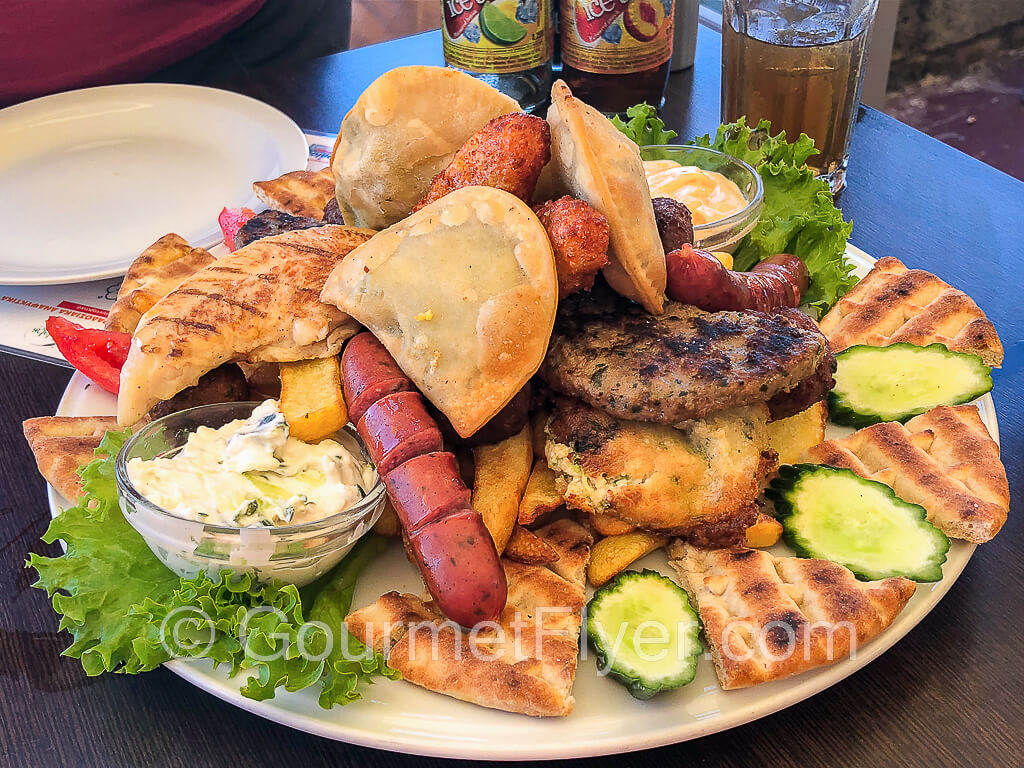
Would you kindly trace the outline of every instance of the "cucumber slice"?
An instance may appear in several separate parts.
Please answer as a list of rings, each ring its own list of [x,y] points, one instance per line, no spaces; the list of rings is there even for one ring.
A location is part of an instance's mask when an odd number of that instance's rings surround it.
[[[902,576],[918,582],[932,582],[940,580],[950,541],[941,531],[926,520],[926,512],[923,507],[903,501],[886,485],[860,477],[850,470],[811,464],[782,466],[764,494],[775,503],[776,513],[783,527],[783,539],[802,557],[830,560],[846,567],[862,580],[874,580]]]
[[[633,697],[647,700],[660,692],[687,684],[694,678],[698,659],[703,651],[699,635],[701,625],[698,615],[691,607],[686,593],[670,579],[652,570],[625,572],[595,592],[587,607],[587,637],[597,657],[599,668],[624,685]]]
[[[830,418],[834,423],[858,428],[886,421],[904,422],[939,405],[956,405],[972,401],[992,389],[991,369],[976,355],[951,351],[939,343],[923,347],[905,343],[899,343],[884,347],[857,345],[836,354],[835,388],[828,395]]]

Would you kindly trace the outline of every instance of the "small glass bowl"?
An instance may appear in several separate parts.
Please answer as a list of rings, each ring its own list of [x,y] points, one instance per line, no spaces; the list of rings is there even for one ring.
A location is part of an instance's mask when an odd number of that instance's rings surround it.
[[[253,571],[260,580],[278,579],[302,587],[332,569],[378,519],[385,505],[385,487],[379,475],[374,485],[356,506],[321,520],[291,525],[242,528],[208,524],[175,515],[149,501],[132,484],[127,471],[128,462],[134,458],[151,459],[177,452],[199,425],[218,428],[233,420],[248,418],[259,402],[242,402],[199,406],[169,415],[150,423],[126,441],[116,460],[115,471],[121,509],[126,519],[143,538],[154,553],[169,569],[186,578],[195,577],[201,570],[214,577],[219,570]],[[366,462],[370,461],[361,439],[350,425],[332,437]]]
[[[671,160],[685,166],[695,166],[703,170],[717,172],[736,183],[747,202],[744,208],[725,218],[694,227],[694,247],[709,251],[733,252],[738,244],[756,225],[763,207],[763,183],[761,177],[754,168],[742,160],[717,150],[689,145],[654,145],[641,148],[642,160]]]

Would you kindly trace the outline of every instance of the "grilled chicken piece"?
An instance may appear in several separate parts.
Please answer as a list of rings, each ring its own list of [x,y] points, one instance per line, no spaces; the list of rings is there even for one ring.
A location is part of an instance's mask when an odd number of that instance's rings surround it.
[[[781,310],[771,314],[749,311],[711,313],[673,302],[667,303],[665,313],[657,318],[621,301],[609,300],[605,291],[594,290],[595,298],[573,297],[562,306],[540,374],[554,390],[580,399],[621,419],[673,425],[731,408],[766,402],[779,393],[789,391],[814,374],[830,353],[824,335],[790,314],[798,310]]]
[[[327,357],[338,353],[343,342],[357,331],[358,323],[335,307],[320,302],[319,293],[334,267],[353,249],[375,234],[370,230],[328,225],[263,239],[219,259],[189,278],[145,313],[136,331],[121,375],[118,402],[118,422],[123,425],[134,423],[159,401],[169,399],[186,387],[195,385],[203,374],[227,362],[283,362]]]
[[[550,131],[545,119],[521,113],[510,113],[493,119],[463,144],[447,167],[433,178],[429,191],[413,210],[418,210],[457,189],[469,186],[489,186],[507,191],[529,204],[542,169],[550,159]]]
[[[548,201],[534,208],[549,237],[555,258],[560,300],[581,290],[588,290],[593,286],[597,273],[608,264],[609,225],[604,216],[586,202],[569,196],[565,196],[555,200]]]

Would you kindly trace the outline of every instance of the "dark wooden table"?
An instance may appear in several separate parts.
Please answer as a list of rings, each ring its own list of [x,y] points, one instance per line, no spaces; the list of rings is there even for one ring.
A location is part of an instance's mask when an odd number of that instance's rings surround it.
[[[1006,364],[996,375],[995,396],[1013,499],[1010,520],[995,542],[983,545],[944,601],[898,645],[856,675],[812,699],[752,724],[696,741],[637,754],[594,761],[595,765],[856,766],[1024,766],[1024,670],[1018,633],[1024,616],[1021,500],[1024,429],[1024,326],[1020,318],[1021,272],[1024,268],[1024,185],[873,110],[862,110],[854,136],[848,189],[842,194],[841,206],[854,223],[853,242],[875,256],[892,255],[935,272],[972,295],[993,319],[1007,348]],[[248,714],[203,693],[163,669],[138,677],[86,678],[77,662],[59,657],[68,640],[54,632],[56,621],[44,593],[28,588],[33,575],[22,567],[27,551],[56,552],[37,541],[49,521],[43,485],[21,436],[20,422],[27,417],[52,413],[69,376],[66,370],[4,355],[0,360],[3,440],[0,599],[0,766],[147,766],[322,765],[399,766],[440,763],[336,743],[296,732]],[[299,65],[256,73],[222,85],[276,104],[305,128],[334,131],[360,91],[384,69],[408,63],[440,63],[440,42],[434,32]],[[686,137],[714,129],[718,122],[719,42],[716,32],[702,30],[695,70],[672,76],[666,110],[668,123]]]

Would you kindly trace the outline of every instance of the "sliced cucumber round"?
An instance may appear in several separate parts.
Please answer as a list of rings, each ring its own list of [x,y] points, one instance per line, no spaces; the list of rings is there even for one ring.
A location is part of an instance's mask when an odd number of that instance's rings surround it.
[[[699,635],[701,625],[698,615],[690,605],[686,592],[668,578],[652,570],[624,572],[596,592],[588,604],[586,627],[588,640],[596,655],[599,668],[624,685],[634,698],[648,699],[663,691],[685,685],[694,678],[698,659],[703,651]]]
[[[923,347],[905,343],[881,347],[857,345],[836,354],[835,388],[828,395],[830,418],[834,423],[858,428],[881,422],[893,421],[904,422],[939,405],[956,405],[972,401],[992,389],[991,369],[976,355],[955,352],[938,343]]]
[[[764,494],[774,502],[777,516],[783,527],[783,538],[800,556],[833,561],[849,569],[861,580],[874,580],[902,576],[918,582],[932,582],[940,580],[950,541],[941,531],[926,520],[926,512],[923,507],[903,501],[886,485],[860,477],[850,470],[811,464],[782,466]]]

